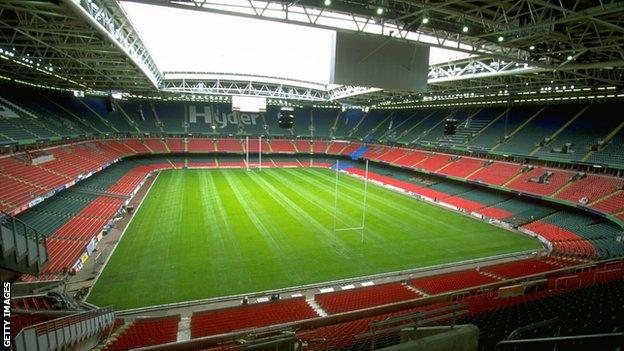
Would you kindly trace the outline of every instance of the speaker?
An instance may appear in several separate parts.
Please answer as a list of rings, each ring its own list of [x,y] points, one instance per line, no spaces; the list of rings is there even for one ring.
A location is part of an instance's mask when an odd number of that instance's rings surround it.
[[[444,121],[444,135],[454,135],[456,131],[457,125],[457,120],[453,118],[449,118]]]
[[[294,123],[294,109],[290,107],[282,107],[278,115],[278,123],[280,128],[284,128],[289,129],[293,127]]]

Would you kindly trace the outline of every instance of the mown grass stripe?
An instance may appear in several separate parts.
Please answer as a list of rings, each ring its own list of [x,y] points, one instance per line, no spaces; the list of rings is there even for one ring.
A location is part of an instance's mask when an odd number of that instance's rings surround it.
[[[115,305],[117,310],[287,287],[412,268],[538,248],[539,242],[377,186],[369,186],[369,211],[365,244],[361,243],[359,231],[340,232],[338,246],[331,235],[334,173],[330,170],[288,169],[269,169],[249,172],[234,170],[177,170],[161,172],[92,290],[88,300],[98,305]],[[340,225],[357,226],[361,217],[362,181],[343,175],[340,180]]]

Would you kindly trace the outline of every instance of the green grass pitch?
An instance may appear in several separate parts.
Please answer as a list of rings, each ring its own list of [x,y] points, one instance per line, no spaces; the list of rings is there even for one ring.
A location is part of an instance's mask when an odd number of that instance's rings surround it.
[[[414,199],[408,196],[374,185],[369,185],[365,239],[361,243],[359,231],[345,231],[332,235],[335,172],[325,169],[267,169],[249,172],[235,169],[205,170],[174,170],[161,172],[92,290],[88,300],[100,306],[114,305],[117,310],[295,286],[458,261],[537,248],[541,247],[538,241]],[[359,226],[362,214],[363,181],[341,174],[339,178],[338,228]]]

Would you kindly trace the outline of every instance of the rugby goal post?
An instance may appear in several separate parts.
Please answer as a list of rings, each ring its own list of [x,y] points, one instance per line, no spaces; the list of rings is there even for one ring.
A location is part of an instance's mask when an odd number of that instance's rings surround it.
[[[250,171],[249,162],[249,136],[246,136],[245,141],[245,167],[247,171]],[[256,168],[259,170],[263,169],[262,168],[262,136],[259,136],[258,141],[258,164]]]
[[[337,233],[344,231],[360,231],[361,237],[361,242],[364,243],[365,237],[365,231],[366,227],[365,225],[367,205],[368,178],[369,170],[369,160],[366,160],[365,171],[363,202],[362,203],[362,214],[360,226],[355,227],[351,227],[337,228],[338,204],[338,197],[339,193],[338,189],[339,181],[340,163],[337,159],[335,169],[334,203],[333,220],[333,232],[334,240],[338,241],[337,240]]]

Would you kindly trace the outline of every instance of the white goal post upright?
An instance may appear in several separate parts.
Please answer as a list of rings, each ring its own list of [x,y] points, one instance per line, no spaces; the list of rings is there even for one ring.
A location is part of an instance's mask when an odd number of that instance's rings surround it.
[[[364,243],[365,224],[367,205],[367,194],[368,184],[369,178],[368,180],[369,168],[369,161],[368,159],[366,160],[365,173],[364,189],[363,210],[362,214],[361,233],[361,242]]]
[[[258,141],[259,150],[258,157],[259,162],[258,167],[258,168],[260,172],[262,168],[262,143],[261,145],[262,139],[262,135],[260,135]]]
[[[368,180],[369,166],[369,162],[370,161],[366,160],[365,174],[364,185],[364,194],[363,198],[361,224],[359,227],[355,227],[337,228],[338,196],[339,168],[339,160],[337,160],[335,173],[336,171],[334,194],[334,203],[333,226],[333,232],[334,240],[337,241],[337,232],[342,231],[346,231],[359,230],[361,234],[361,242],[364,243],[365,235],[365,225],[367,205]]]
[[[337,241],[336,233],[337,219],[337,212],[338,196],[339,166],[339,161],[338,159],[336,163],[335,176],[335,181],[334,198],[334,202],[333,223],[333,232],[334,240]]]
[[[250,137],[246,136],[246,142],[245,146],[246,154],[246,170],[249,171],[249,138]]]

